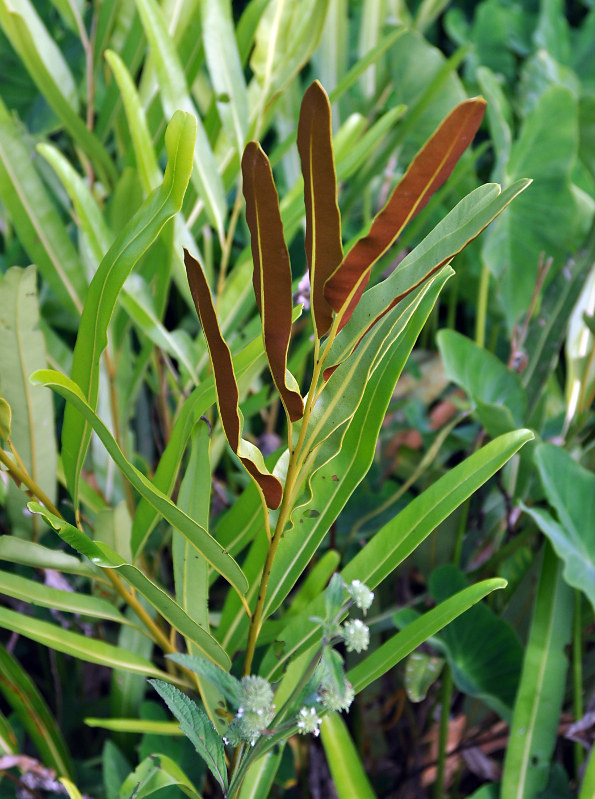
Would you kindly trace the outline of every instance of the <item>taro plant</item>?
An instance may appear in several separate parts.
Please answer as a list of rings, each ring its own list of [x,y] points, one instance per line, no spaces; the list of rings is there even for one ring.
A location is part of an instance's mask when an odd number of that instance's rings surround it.
[[[187,249],[184,257],[189,283],[210,354],[212,373],[185,401],[153,481],[130,462],[96,412],[101,359],[106,347],[108,326],[122,286],[139,255],[180,207],[192,171],[195,125],[192,115],[176,112],[165,135],[169,161],[162,186],[151,195],[112,245],[92,280],[82,312],[70,379],[55,370],[37,370],[31,380],[51,388],[67,400],[62,436],[62,463],[75,511],[72,525],[9,454],[2,454],[3,465],[34,497],[28,508],[45,519],[79,554],[88,557],[93,575],[108,580],[136,614],[150,638],[169,657],[166,671],[143,658],[98,641],[86,649],[77,632],[54,635],[51,623],[32,622],[2,608],[1,624],[64,652],[161,679],[153,683],[208,766],[224,795],[237,796],[245,779],[258,780],[258,759],[296,733],[317,733],[325,713],[347,709],[356,694],[487,593],[506,584],[499,579],[485,581],[451,596],[347,670],[337,646],[359,653],[368,649],[369,630],[360,617],[344,621],[351,604],[366,612],[373,598],[372,591],[457,507],[498,470],[532,435],[528,430],[506,432],[447,473],[380,529],[324,589],[330,572],[322,573],[293,612],[286,599],[309,567],[330,526],[370,466],[379,430],[396,382],[419,333],[452,269],[449,262],[529,184],[524,179],[502,192],[496,183],[482,186],[463,199],[384,280],[365,291],[373,266],[447,178],[480,125],[486,103],[479,97],[457,105],[415,157],[368,231],[344,255],[331,136],[331,105],[317,81],[307,90],[301,108],[297,139],[304,182],[310,311],[314,336],[313,361],[306,393],[287,367],[293,320],[292,275],[271,165],[257,142],[248,143],[242,159],[243,190],[252,245],[253,284],[262,326],[262,345],[286,418],[287,445],[272,465],[244,434],[238,382],[259,339],[233,358],[221,332],[208,279],[198,259]],[[93,430],[140,500],[132,530],[129,559],[86,534],[80,476]],[[209,433],[200,415],[216,400],[224,436],[251,480],[233,508],[220,521],[214,536],[208,531]],[[145,572],[143,553],[151,530],[160,515],[174,527],[172,550],[175,599],[167,592],[167,583]],[[208,604],[209,585],[221,577],[230,585],[217,623]],[[159,772],[194,796],[199,792],[176,766],[161,758]],[[169,497],[187,441],[192,434],[192,451],[176,504]],[[174,686],[197,689],[202,707]],[[241,569],[233,556],[250,544]],[[129,778],[140,782],[146,765]],[[226,759],[224,744],[236,749]]]

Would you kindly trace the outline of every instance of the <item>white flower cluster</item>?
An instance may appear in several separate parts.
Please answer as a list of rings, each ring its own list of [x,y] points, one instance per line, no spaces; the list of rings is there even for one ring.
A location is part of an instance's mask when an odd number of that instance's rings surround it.
[[[254,746],[258,737],[265,731],[273,719],[275,711],[275,706],[272,701],[274,696],[271,685],[263,678],[256,676],[246,676],[241,679],[241,704],[238,708],[236,715],[228,727],[224,739],[225,745],[237,746],[241,743],[249,743]]]
[[[309,707],[303,706],[299,712],[297,726],[300,734],[309,734],[311,733],[318,737],[320,731],[319,727],[322,721],[314,707]]]
[[[356,606],[365,612],[370,608],[374,598],[374,593],[364,584],[359,580],[355,579],[348,585],[345,586],[348,593],[353,600]]]
[[[360,652],[366,650],[369,644],[369,628],[359,619],[346,621],[341,630],[341,635],[345,643],[347,651],[351,651]]]

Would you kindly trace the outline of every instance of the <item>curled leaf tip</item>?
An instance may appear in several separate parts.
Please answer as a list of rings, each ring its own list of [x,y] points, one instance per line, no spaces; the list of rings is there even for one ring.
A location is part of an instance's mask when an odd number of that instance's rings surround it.
[[[217,396],[217,402],[222,423],[228,442],[244,466],[260,487],[267,503],[268,507],[275,509],[279,506],[282,498],[283,488],[279,480],[267,471],[262,454],[257,447],[241,437],[242,418],[239,406],[239,394],[230,351],[221,333],[208,284],[201,265],[188,251],[184,248],[184,260],[191,291],[208,346],[213,367]]]

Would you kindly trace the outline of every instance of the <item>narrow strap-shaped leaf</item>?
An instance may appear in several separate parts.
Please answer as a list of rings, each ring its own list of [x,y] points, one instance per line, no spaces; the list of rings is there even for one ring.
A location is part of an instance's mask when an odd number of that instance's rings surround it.
[[[101,597],[81,593],[76,591],[53,588],[38,581],[0,570],[0,593],[34,605],[96,618],[101,618],[123,624],[132,623],[111,602]]]
[[[486,104],[484,98],[473,98],[459,104],[446,118],[416,156],[383,209],[375,218],[368,234],[356,242],[345,258],[328,280],[324,291],[326,299],[335,312],[342,312],[341,328],[347,323],[367,284],[372,266],[390,247],[410,220],[425,207],[431,196],[448,178],[462,154],[472,140],[482,120]]]
[[[172,681],[178,681],[174,677],[154,666],[150,661],[134,652],[79,633],[68,630],[54,624],[13,611],[0,606],[0,627],[13,631],[56,651],[71,655],[86,662],[96,663],[107,667],[120,669],[147,676],[153,676]]]
[[[51,198],[31,159],[31,154],[24,143],[21,130],[0,99],[0,198],[6,208],[10,208],[11,218],[20,241],[32,262],[36,264],[44,279],[49,285],[64,308],[78,317],[82,310],[87,288],[84,270],[73,243]]]
[[[66,129],[76,142],[91,159],[102,180],[107,184],[115,182],[117,175],[114,164],[105,148],[93,132],[89,130],[74,106],[75,93],[72,76],[67,65],[35,11],[30,2],[19,2],[16,10],[5,0],[0,0],[0,19],[3,29],[44,98],[60,118]]]
[[[292,312],[291,267],[279,209],[278,197],[269,160],[257,142],[250,142],[247,146],[242,159],[243,191],[246,202],[246,215],[251,235],[251,244],[254,267],[253,284],[257,303],[262,320],[265,348],[272,376],[290,419],[295,422],[303,416],[303,401],[294,378],[287,373],[287,356],[291,332]],[[287,386],[288,377],[293,387]]]
[[[480,234],[532,181],[527,179],[520,179],[502,192],[498,184],[485,184],[474,190],[457,204],[436,226],[413,251],[408,254],[389,277],[369,289],[362,298],[349,322],[337,337],[328,358],[329,367],[324,371],[325,380],[329,377],[335,366],[345,360],[371,328],[402,299],[445,264],[450,262],[466,245]]]
[[[217,402],[222,423],[229,444],[249,473],[261,488],[268,506],[273,509],[278,507],[281,501],[283,488],[279,480],[267,470],[261,451],[255,446],[241,437],[242,417],[239,407],[239,393],[229,348],[221,334],[208,284],[201,265],[189,252],[185,249],[185,261],[190,288],[207,342],[212,362],[217,393]]]
[[[160,90],[159,95],[166,117],[173,116],[177,109],[181,109],[194,115],[196,120],[196,147],[194,153],[194,169],[192,175],[192,182],[204,204],[207,212],[222,241],[226,205],[223,184],[210,143],[193,101],[189,94],[185,76],[176,47],[165,23],[160,5],[156,0],[136,0],[135,4],[154,58],[156,76]]]
[[[127,582],[132,586],[179,632],[194,643],[207,658],[223,668],[229,668],[231,664],[226,653],[214,638],[199,624],[191,618],[167,593],[148,578],[136,567],[128,563],[106,544],[92,540],[74,526],[54,515],[38,503],[30,502],[28,506],[32,512],[41,514],[62,539],[78,552],[87,557],[96,565],[102,568],[118,569]]]
[[[116,239],[103,259],[91,283],[81,319],[73,357],[72,378],[77,383],[91,407],[95,408],[99,382],[99,360],[107,344],[107,331],[118,296],[126,278],[137,261],[155,240],[166,222],[180,210],[191,172],[196,126],[196,118],[183,112],[176,112],[169,125],[165,137],[168,161],[163,183],[145,202]],[[65,474],[75,506],[78,506],[78,484],[91,433],[88,423],[72,408],[66,407],[62,437],[62,455]]]
[[[337,203],[337,187],[332,145],[331,110],[328,96],[319,82],[315,81],[307,90],[302,101],[297,136],[297,141],[304,181],[304,196],[306,212],[306,225],[305,246],[311,285],[311,305],[317,334],[319,338],[327,332],[332,322],[332,309],[325,297],[324,288],[326,282],[343,261],[340,212]]]
[[[401,631],[393,636],[349,671],[347,676],[357,693],[387,672],[425,641],[443,628],[491,592],[506,587],[506,581],[501,578],[493,578],[470,586],[458,592],[415,620]]]
[[[176,481],[182,456],[194,424],[216,400],[216,392],[212,376],[209,376],[195,389],[185,401],[175,420],[168,443],[162,455],[152,480],[154,486],[166,494],[170,494]],[[138,557],[146,540],[158,520],[158,511],[142,499],[137,508],[133,523],[131,542],[133,556]],[[263,346],[260,336],[255,339],[233,358],[234,372],[239,379],[251,369],[260,369],[260,364],[264,364]],[[224,546],[229,550],[229,546],[223,541]]]
[[[0,691],[17,715],[33,741],[45,765],[54,768],[61,775],[73,776],[73,769],[68,750],[59,727],[34,683],[20,664],[4,647],[0,645]]]
[[[248,587],[245,576],[236,562],[205,529],[182,511],[127,460],[108,429],[86,402],[78,386],[70,379],[53,370],[40,370],[31,375],[31,380],[50,387],[66,399],[82,415],[99,437],[113,461],[135,489],[145,499],[174,527],[189,539],[215,570],[221,574],[239,593],[244,594]]]

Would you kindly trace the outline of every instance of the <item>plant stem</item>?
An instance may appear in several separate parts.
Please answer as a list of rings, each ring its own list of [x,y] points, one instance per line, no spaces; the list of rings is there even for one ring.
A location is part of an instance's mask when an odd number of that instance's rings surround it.
[[[22,484],[26,486],[29,492],[39,500],[50,512],[59,517],[63,518],[60,512],[38,485],[34,481],[27,472],[22,469],[13,461],[9,457],[1,448],[0,451],[0,460],[7,468],[12,477]]]
[[[267,554],[260,583],[256,607],[251,619],[249,634],[244,664],[243,675],[249,675],[251,668],[257,641],[263,621],[262,617],[267,590],[275,555],[283,532],[290,515],[294,499],[294,490],[302,467],[306,459],[302,452],[310,416],[317,398],[316,389],[322,373],[324,362],[332,344],[338,325],[336,318],[329,334],[329,339],[322,356],[318,357],[319,349],[318,338],[315,344],[315,364],[309,393],[306,402],[299,436],[295,448],[291,450],[287,474],[279,513]]]
[[[450,709],[453,687],[452,671],[449,664],[446,662],[443,672],[440,721],[438,753],[436,781],[434,787],[434,799],[442,799],[443,797],[447,755],[448,735],[450,715]]]
[[[487,267],[484,263],[482,266],[477,301],[477,312],[475,336],[475,342],[479,347],[484,348],[485,344],[486,323],[490,274]]]
[[[583,717],[583,698],[582,694],[583,688],[582,661],[582,596],[581,591],[575,589],[574,594],[573,651],[573,707],[574,721],[577,722]],[[574,754],[575,772],[577,776],[584,761],[584,751],[581,743],[575,741],[574,748]]]

